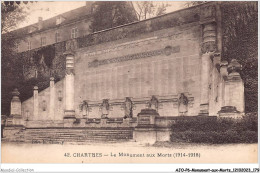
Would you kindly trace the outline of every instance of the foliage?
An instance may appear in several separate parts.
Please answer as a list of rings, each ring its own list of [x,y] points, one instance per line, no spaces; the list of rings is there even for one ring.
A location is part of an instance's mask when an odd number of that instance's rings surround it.
[[[257,136],[258,138],[257,132],[251,131],[243,131],[240,133],[236,132],[238,131],[231,130],[227,130],[229,131],[221,132],[223,133],[211,131],[207,132],[198,131],[198,132],[189,131],[174,133],[171,136],[171,141],[176,142],[183,142],[202,143],[212,143],[216,144],[231,143],[256,143],[258,139]]]
[[[243,69],[242,68],[241,76],[244,81],[245,91],[245,108],[246,112],[254,112],[258,110],[257,106],[258,100],[258,37],[258,9],[257,2],[225,2],[222,7],[223,21],[222,20],[223,34],[223,59],[227,60],[230,62],[233,58],[238,60],[238,62],[242,65]]]
[[[133,11],[133,7],[129,5],[129,2],[117,1],[109,1],[105,2],[95,2],[93,11],[93,19],[90,28],[92,32],[100,31],[106,29],[110,28],[129,23],[133,22],[137,20],[135,15]]]
[[[20,92],[21,94],[20,99],[21,97],[21,101],[23,101],[31,97],[32,95],[32,90],[35,85],[37,85],[39,89],[39,91],[41,91],[46,88],[49,87],[49,80],[51,76],[55,78],[56,82],[57,81],[64,77],[65,65],[64,57],[61,55],[64,53],[65,49],[64,42],[60,42],[52,45],[50,45],[36,49],[21,53],[17,55],[19,59],[24,60],[20,65],[24,67],[23,69],[24,75],[23,73],[24,78],[21,82],[16,84],[16,86]]]
[[[243,68],[241,74],[242,79],[244,80],[245,92],[245,112],[254,112],[258,110],[257,104],[258,102],[258,48],[258,1],[250,1],[246,2],[221,2],[222,17],[223,51],[222,60],[226,60],[229,62],[233,59],[237,59]],[[192,1],[186,3],[187,8],[188,7],[201,4],[208,1]]]
[[[171,141],[191,142],[200,143],[252,143],[257,142],[257,134],[258,128],[257,113],[248,114],[239,120],[227,119],[211,119],[203,117],[197,119],[189,120],[185,119],[176,121],[176,123],[172,127],[173,132],[171,136]]]
[[[2,1],[1,4],[1,34],[6,33],[14,29],[16,29],[17,25],[24,20],[27,14],[24,9],[24,6],[20,5],[20,3],[18,2],[14,2]]]
[[[185,4],[186,7],[190,7],[202,4],[207,2],[209,1],[190,1]]]
[[[1,98],[2,114],[8,114],[10,106],[11,95],[10,94],[14,88],[17,83],[21,82],[23,78],[22,73],[21,61],[16,55],[16,46],[18,43],[16,39],[16,35],[12,33],[6,33],[9,31],[16,28],[18,24],[24,20],[26,15],[28,15],[24,11],[24,7],[21,6],[14,2],[2,1],[1,4],[1,36],[2,34],[1,41],[1,69]]]
[[[166,12],[167,7],[171,6],[170,5],[170,4],[164,2],[160,3],[151,1],[138,1],[134,2],[135,6],[136,6],[135,11],[139,21],[142,20],[157,16],[165,14]]]

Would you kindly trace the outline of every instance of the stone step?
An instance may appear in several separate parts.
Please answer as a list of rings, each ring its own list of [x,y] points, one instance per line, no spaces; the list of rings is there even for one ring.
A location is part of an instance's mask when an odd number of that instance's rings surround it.
[[[72,138],[93,138],[97,137],[102,138],[121,138],[128,137],[126,138],[132,137],[134,136],[130,134],[128,135],[95,135],[89,136],[91,135],[81,136],[24,136],[21,138],[33,138],[31,139],[38,138],[54,138],[52,139],[59,138],[59,139],[62,138],[64,139],[69,138],[67,139]]]
[[[105,141],[109,141],[113,142],[122,141],[127,141],[133,139],[133,133],[132,129],[128,128],[121,128],[117,129],[113,128],[109,128],[103,129],[105,128],[91,129],[65,129],[61,128],[57,129],[37,129],[29,128],[24,130],[23,130],[15,134],[13,138],[5,139],[5,141],[16,142],[32,142],[32,140],[37,140],[41,141],[45,140],[56,141],[77,142],[84,142]]]
[[[25,133],[25,135],[34,136],[40,135],[45,136],[77,136],[92,135],[127,135],[132,134],[131,132],[119,133],[115,133],[105,132],[107,133],[101,132],[103,133],[90,133],[74,134],[65,134],[59,133],[61,134],[49,133]],[[17,136],[22,135],[24,134],[18,134],[20,135],[15,135]]]

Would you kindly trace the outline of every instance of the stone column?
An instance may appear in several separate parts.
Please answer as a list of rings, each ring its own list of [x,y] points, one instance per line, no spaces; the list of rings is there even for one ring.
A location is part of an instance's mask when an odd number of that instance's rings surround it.
[[[16,115],[21,116],[21,102],[19,98],[20,93],[19,92],[17,88],[16,87],[12,93],[13,97],[11,101],[11,115]]]
[[[208,115],[209,113],[209,98],[210,82],[209,77],[212,64],[212,58],[214,57],[214,53],[216,50],[216,26],[215,22],[208,22],[210,23],[205,23],[202,25],[203,31],[203,41],[201,49],[202,54],[201,59],[201,86],[200,105],[200,115]]]
[[[55,106],[55,92],[54,81],[54,77],[51,77],[50,80],[50,101],[49,105],[50,103],[49,110],[49,115],[51,120],[55,120],[55,119],[54,115],[55,116],[54,112]]]
[[[74,53],[70,52],[65,52],[66,60],[66,67],[65,84],[65,106],[64,119],[68,119],[72,118],[75,119],[74,99]]]
[[[39,107],[38,94],[38,88],[39,87],[35,86],[34,86],[33,90],[34,88],[33,95],[33,120],[39,120],[39,116],[38,115],[39,111]]]

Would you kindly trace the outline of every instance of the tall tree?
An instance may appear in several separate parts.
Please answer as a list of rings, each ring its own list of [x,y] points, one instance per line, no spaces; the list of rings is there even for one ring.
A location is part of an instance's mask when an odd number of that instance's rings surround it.
[[[135,15],[133,6],[129,2],[119,1],[108,1],[106,2],[95,2],[93,5],[93,19],[90,28],[92,32],[94,32],[106,29],[125,24],[137,21],[136,15]]]
[[[160,2],[144,1],[136,1],[135,3],[134,1],[135,7],[135,11],[139,21],[142,20],[157,16],[165,14],[166,12],[167,7],[171,6],[170,5],[170,4],[164,2]]]
[[[15,2],[1,1],[1,36],[2,34],[1,41],[1,78],[1,98],[2,114],[9,114],[10,101],[11,97],[11,92],[14,87],[18,85],[22,78],[21,67],[20,59],[16,56],[16,47],[18,43],[16,37],[14,33],[8,31],[15,29],[19,23],[23,21],[27,14],[24,10],[24,8],[19,2]]]
[[[242,69],[241,76],[244,81],[245,91],[245,108],[246,112],[257,112],[258,104],[258,41],[258,1],[252,2],[224,2],[221,7],[222,11],[222,15],[223,21],[222,20],[223,42],[223,58],[229,61],[234,58],[242,65]]]

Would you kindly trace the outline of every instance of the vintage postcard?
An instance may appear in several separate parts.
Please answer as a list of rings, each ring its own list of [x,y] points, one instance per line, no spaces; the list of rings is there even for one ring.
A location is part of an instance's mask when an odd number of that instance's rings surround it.
[[[167,1],[158,2],[148,1],[110,1],[62,2],[58,1],[18,2],[1,1],[2,12],[1,85],[1,163],[258,163],[258,105],[258,1],[236,2],[220,1],[216,2],[194,1],[185,2]]]

